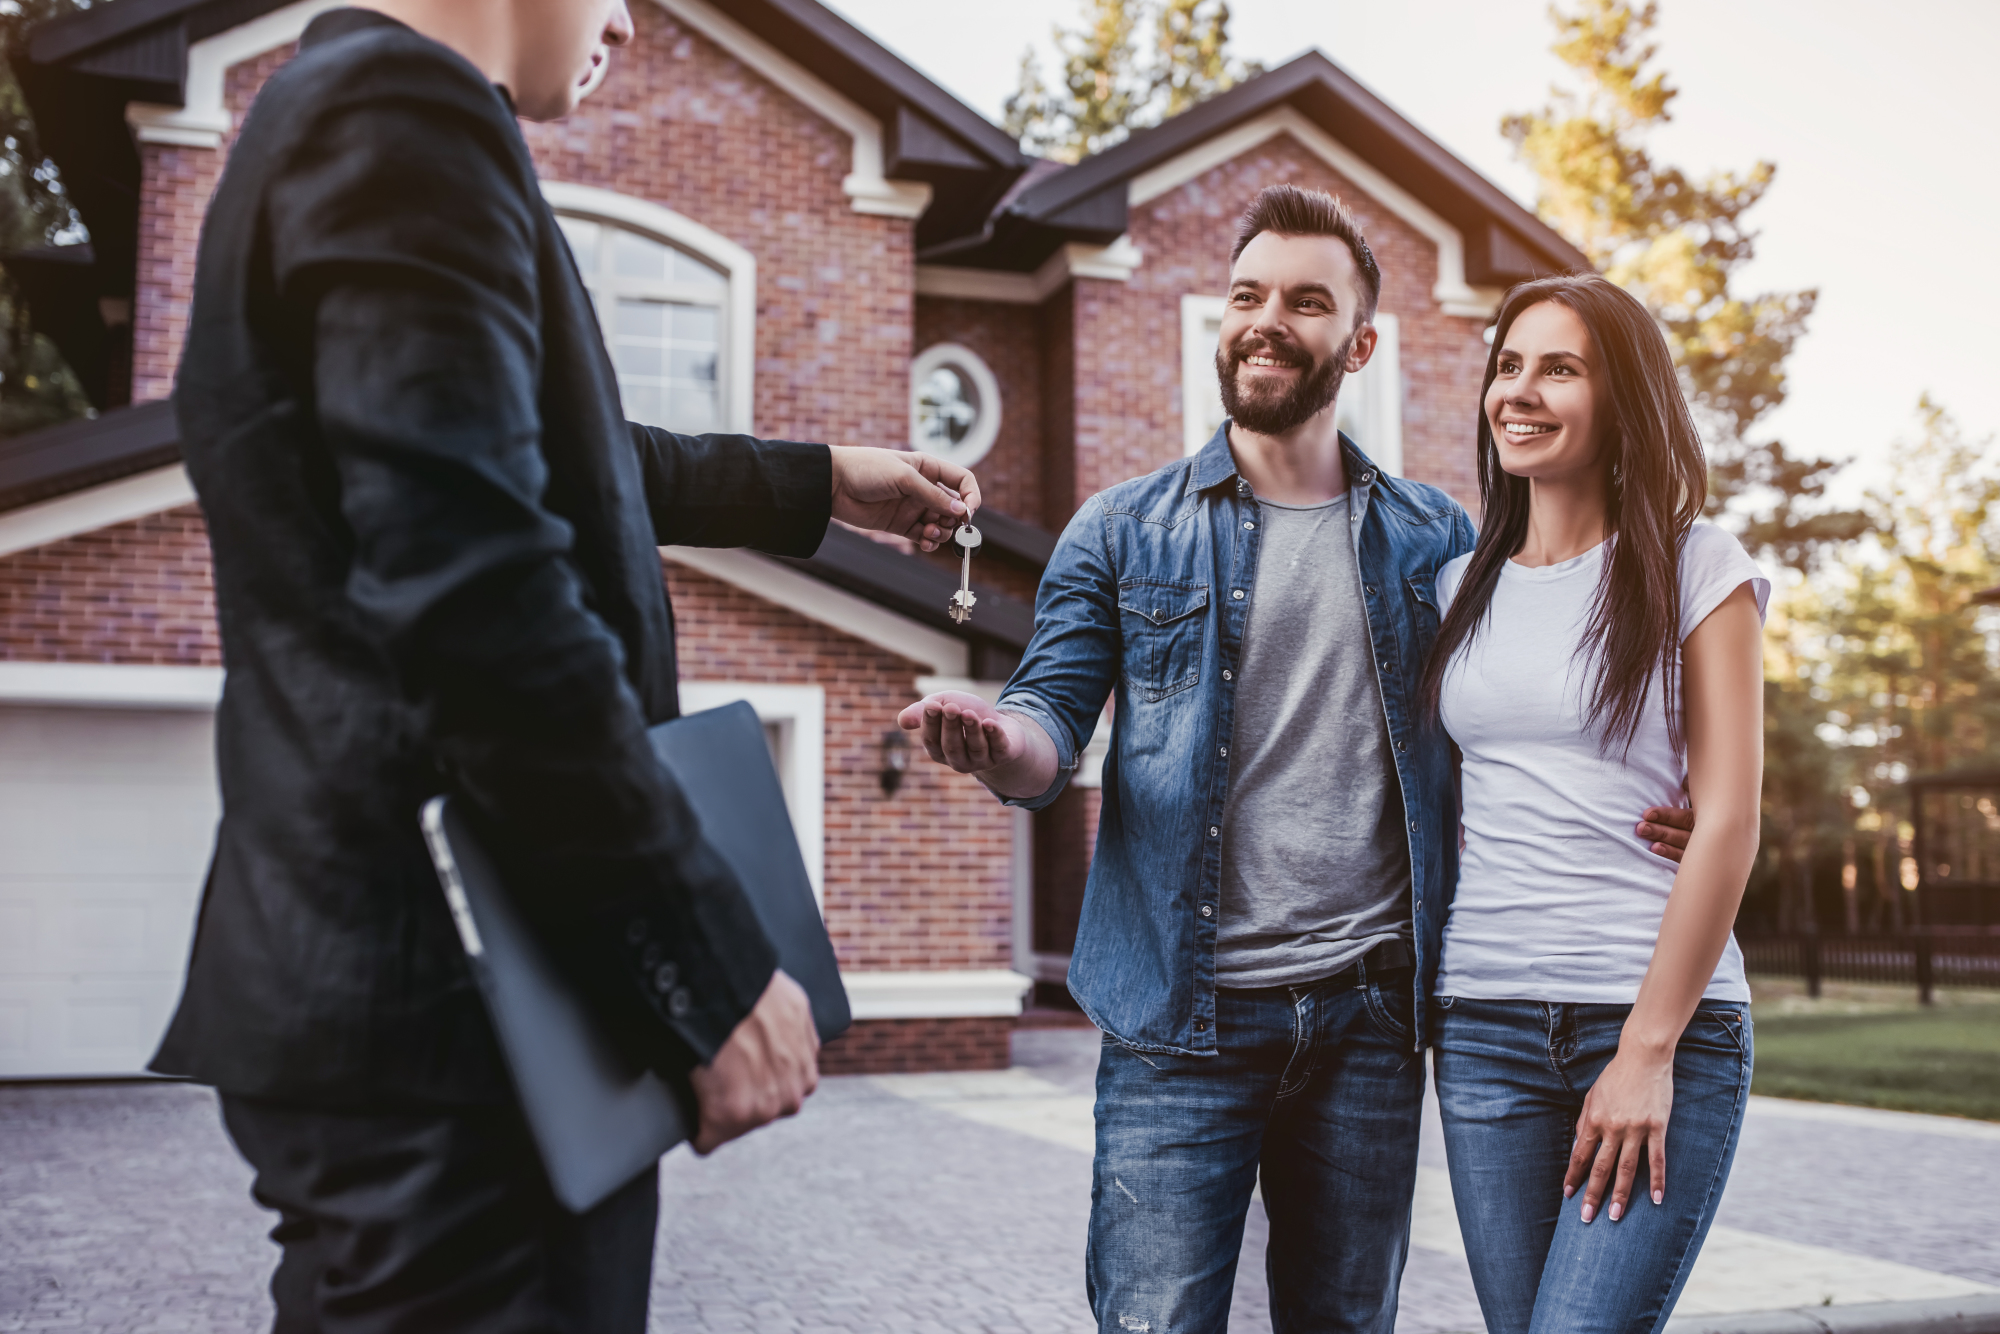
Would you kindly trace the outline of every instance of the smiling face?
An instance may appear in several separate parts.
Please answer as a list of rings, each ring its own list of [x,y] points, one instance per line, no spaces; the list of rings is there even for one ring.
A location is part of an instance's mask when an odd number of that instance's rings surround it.
[[[1495,357],[1496,374],[1483,403],[1502,469],[1511,475],[1545,480],[1609,467],[1600,423],[1609,420],[1608,390],[1596,349],[1583,320],[1565,305],[1544,300],[1517,315]]]
[[[514,0],[519,46],[514,82],[509,88],[521,116],[534,121],[555,120],[567,114],[600,82],[608,66],[610,48],[629,44],[635,32],[626,0]]]
[[[1225,411],[1240,427],[1260,435],[1284,435],[1333,405],[1343,376],[1364,367],[1376,342],[1372,325],[1357,325],[1363,305],[1361,278],[1346,242],[1331,236],[1292,236],[1266,231],[1252,239],[1235,262],[1219,335],[1216,365]]]

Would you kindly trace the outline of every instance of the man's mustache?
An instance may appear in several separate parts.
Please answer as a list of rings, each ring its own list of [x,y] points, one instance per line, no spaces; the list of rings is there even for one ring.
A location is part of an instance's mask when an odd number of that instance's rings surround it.
[[[1244,337],[1231,346],[1228,355],[1232,371],[1251,356],[1264,356],[1291,367],[1310,367],[1313,363],[1313,358],[1299,349],[1280,344],[1273,344],[1260,337]]]

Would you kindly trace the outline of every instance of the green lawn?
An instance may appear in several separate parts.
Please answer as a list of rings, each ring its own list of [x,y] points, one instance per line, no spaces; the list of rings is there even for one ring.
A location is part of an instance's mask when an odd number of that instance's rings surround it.
[[[1761,1004],[1755,1011],[1755,1069],[1752,1092],[1765,1095],[2000,1120],[2000,1004],[1972,1004],[1920,1009],[1912,1006],[1858,1013],[1771,1013]]]

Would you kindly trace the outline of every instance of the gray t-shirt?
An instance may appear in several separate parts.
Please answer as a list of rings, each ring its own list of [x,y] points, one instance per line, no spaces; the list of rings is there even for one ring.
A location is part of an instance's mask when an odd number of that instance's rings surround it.
[[[1229,758],[1231,776],[1222,843],[1222,900],[1215,966],[1218,986],[1245,988],[1306,984],[1343,970],[1379,941],[1410,936],[1411,873],[1400,796],[1363,603],[1346,495],[1325,504],[1297,508],[1261,500],[1262,549],[1245,628]]]

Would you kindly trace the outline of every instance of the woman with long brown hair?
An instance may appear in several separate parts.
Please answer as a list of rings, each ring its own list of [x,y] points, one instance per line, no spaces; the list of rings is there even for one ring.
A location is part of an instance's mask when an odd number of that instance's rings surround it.
[[[1498,315],[1478,431],[1484,522],[1476,548],[1439,571],[1441,622],[1424,689],[1461,754],[1463,857],[1436,989],[1441,1016],[1435,1062],[1454,1196],[1474,1281],[1491,1334],[1656,1330],[1670,1314],[1716,1209],[1738,1139],[1751,1077],[1749,994],[1731,927],[1757,847],[1762,756],[1760,627],[1770,584],[1727,531],[1698,521],[1707,489],[1702,449],[1662,334],[1637,299],[1595,274],[1541,279],[1512,289]],[[1678,868],[1634,835],[1622,811],[1691,804],[1698,819]]]

